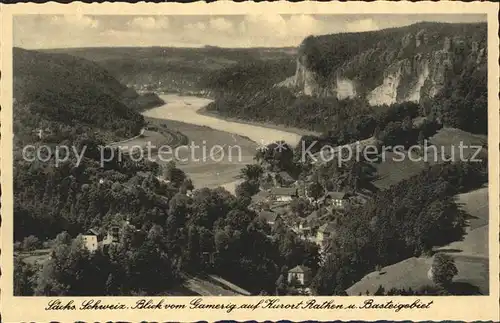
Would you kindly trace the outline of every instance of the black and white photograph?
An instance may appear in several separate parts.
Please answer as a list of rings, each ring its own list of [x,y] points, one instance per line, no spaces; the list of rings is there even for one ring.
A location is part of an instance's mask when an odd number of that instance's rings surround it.
[[[423,14],[282,14],[268,13],[167,15],[73,13],[12,15],[13,242],[13,296],[91,297],[106,296],[168,297],[249,296],[371,296],[485,296],[490,295],[489,230],[490,211],[488,145],[488,27],[486,14]],[[48,307],[58,310],[64,303],[53,301]]]

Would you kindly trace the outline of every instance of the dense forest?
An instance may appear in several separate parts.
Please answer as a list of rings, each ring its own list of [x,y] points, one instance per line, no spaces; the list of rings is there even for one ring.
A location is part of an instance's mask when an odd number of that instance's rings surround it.
[[[128,48],[96,48],[74,49],[56,49],[47,51],[53,53],[64,53],[83,58],[96,62],[122,83],[144,90],[173,93],[174,92],[184,93],[207,94],[203,79],[213,72],[241,62],[249,62],[263,60],[279,60],[288,59],[292,67],[296,48],[221,48],[213,46],[206,46],[202,48],[174,48],[170,47]]]
[[[217,273],[254,293],[274,293],[275,281],[282,269],[304,262],[318,266],[318,248],[311,243],[302,241],[288,232],[276,232],[271,240],[267,235],[270,230],[266,223],[260,221],[253,211],[248,210],[248,199],[235,197],[223,189],[212,190],[204,188],[195,191],[191,198],[184,193],[193,186],[184,174],[172,164],[161,170],[152,165],[136,165],[127,161],[122,165],[110,164],[102,171],[91,158],[87,158],[80,167],[71,167],[69,163],[60,168],[25,165],[15,181],[15,241],[24,242],[15,248],[23,248],[27,241],[34,240],[52,248],[51,258],[39,268],[20,262],[16,262],[16,290],[21,295],[103,295],[160,294],[181,281],[181,273]],[[110,226],[122,223],[126,219],[139,230],[125,230],[120,244],[90,255],[74,238],[92,228],[105,232]],[[214,260],[211,264],[203,260],[203,253],[214,254]],[[156,179],[158,174],[168,179],[169,183]]]
[[[287,268],[305,262],[314,268],[318,263],[318,248],[311,243],[302,241],[288,232],[278,231],[270,236],[271,228],[248,209],[249,198],[238,198],[223,189],[200,188],[188,195],[194,188],[186,174],[171,163],[161,167],[154,162],[133,160],[131,156],[122,154],[120,159],[107,157],[118,156],[117,150],[103,149],[107,140],[136,134],[144,122],[135,105],[125,103],[124,92],[132,93],[92,63],[62,54],[43,54],[15,49],[15,87],[14,136],[14,246],[16,253],[50,247],[50,258],[42,264],[30,264],[15,258],[15,295],[161,295],[181,283],[185,274],[215,273],[227,278],[253,293],[274,293],[276,277]],[[113,225],[122,227],[123,233],[119,243],[94,253],[86,251],[79,236],[92,228],[103,234]],[[85,154],[80,162],[73,155],[63,163],[56,164],[55,150],[45,150],[41,160],[27,161],[21,154],[23,144],[54,148],[58,145],[65,145]],[[204,258],[205,252],[212,255],[212,262]],[[38,129],[42,129],[43,136],[37,136]]]

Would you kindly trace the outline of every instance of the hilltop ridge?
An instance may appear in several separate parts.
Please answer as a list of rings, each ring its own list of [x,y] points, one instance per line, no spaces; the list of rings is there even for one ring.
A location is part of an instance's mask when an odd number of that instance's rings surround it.
[[[371,105],[378,105],[398,103],[406,101],[418,102],[422,99],[435,97],[461,69],[472,67],[478,69],[485,69],[487,44],[486,39],[486,23],[468,24],[452,24],[423,22],[404,27],[358,33],[346,33],[306,37],[299,47],[295,75],[283,81],[280,85],[289,87],[306,95],[319,96],[336,96],[340,99],[351,98],[358,96],[365,97]]]
[[[121,138],[137,134],[143,126],[144,120],[139,111],[143,109],[160,105],[164,102],[155,95],[140,95],[134,90],[126,87],[98,65],[90,61],[64,54],[52,54],[18,48],[14,48],[13,52],[14,98],[14,120],[16,137],[22,141],[30,140],[31,132],[36,129],[45,128],[65,132],[71,137],[70,133],[78,132],[78,128],[91,129],[104,137]]]
[[[233,65],[212,73],[205,87],[217,98],[209,109],[224,116],[235,117],[247,120],[263,121],[328,133],[348,121],[339,119],[353,119],[372,115],[382,107],[411,102],[419,105],[419,115],[437,120],[445,126],[457,128],[470,132],[485,134],[487,126],[487,32],[485,23],[466,24],[420,23],[404,27],[357,33],[346,33],[306,37],[299,47],[294,68],[286,64],[281,67],[273,62],[265,62]],[[373,132],[373,126],[367,132]]]

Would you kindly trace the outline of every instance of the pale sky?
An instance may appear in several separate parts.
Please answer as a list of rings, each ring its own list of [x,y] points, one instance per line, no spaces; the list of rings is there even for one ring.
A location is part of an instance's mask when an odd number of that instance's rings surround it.
[[[344,32],[359,32],[407,25],[422,21],[459,22],[486,22],[486,15],[471,14],[467,15],[445,15],[441,14],[397,15],[281,15],[272,13],[261,15],[233,15],[219,16],[211,15],[183,16],[179,15],[161,16],[105,16],[33,15],[14,16],[14,46],[30,49],[49,48],[84,47],[147,46],[198,47],[208,45],[224,47],[280,47],[297,46],[306,36]]]

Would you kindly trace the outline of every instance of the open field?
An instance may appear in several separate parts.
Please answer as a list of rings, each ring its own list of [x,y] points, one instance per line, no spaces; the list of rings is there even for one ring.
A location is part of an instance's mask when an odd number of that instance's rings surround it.
[[[462,157],[460,153],[460,143],[463,143],[462,153],[463,159],[468,159],[475,158],[479,159],[487,155],[487,150],[483,148],[479,154],[475,156],[477,149],[474,147],[480,147],[487,143],[487,136],[474,134],[453,128],[443,128],[430,138],[426,152],[427,156],[419,155],[414,151],[411,152],[412,159],[408,158],[410,152],[404,151],[405,159],[400,156],[392,152],[385,152],[386,160],[375,164],[379,178],[372,183],[380,189],[385,189],[424,170],[426,160],[431,165],[437,163],[442,163],[444,158],[448,159],[452,157],[454,161],[460,161]]]
[[[183,274],[184,282],[178,286],[166,291],[166,295],[177,296],[247,296],[251,295],[249,292],[218,276],[213,275],[193,276],[187,274]]]
[[[430,143],[441,148],[437,151],[440,157],[442,148],[445,154],[458,160],[460,159],[460,143],[464,146],[462,154],[464,158],[472,158],[477,149],[473,147],[481,147],[488,142],[486,135],[479,135],[470,133],[459,129],[451,128],[442,128],[433,136],[429,139]],[[481,153],[488,153],[484,148]]]
[[[158,131],[145,130],[142,135],[135,137],[132,139],[118,143],[109,145],[111,147],[119,147],[123,151],[133,152],[138,150],[140,148],[152,147],[152,150],[156,149],[162,146],[167,146],[173,148],[178,146],[185,140],[181,134],[177,132],[166,129],[162,129]]]
[[[191,178],[196,188],[204,187],[213,188],[220,186],[225,187],[228,191],[233,192],[237,184],[242,181],[238,177],[241,169],[246,165],[252,163],[258,144],[262,142],[268,143],[279,140],[285,140],[295,145],[302,137],[294,133],[247,124],[218,119],[214,117],[197,114],[198,110],[210,102],[211,100],[195,97],[172,95],[162,95],[162,99],[167,103],[163,106],[143,112],[144,117],[166,126],[169,130],[181,133],[188,138],[188,145],[177,149],[177,155],[173,156],[179,168],[185,171]]]
[[[424,161],[413,161],[406,157],[400,161],[401,157],[392,152],[386,152],[385,155],[386,156],[385,161],[373,164],[377,171],[378,177],[373,183],[373,184],[380,189],[385,189],[401,181],[419,173],[425,168]]]
[[[454,257],[458,272],[454,279],[454,283],[457,289],[465,290],[469,293],[489,294],[488,232],[488,188],[483,188],[463,194],[457,195],[457,201],[471,216],[464,240],[454,242],[448,245],[435,249],[436,252],[445,252]],[[417,289],[425,285],[433,285],[426,275],[432,263],[432,258],[410,258],[389,266],[382,268],[379,272],[375,271],[367,275],[347,290],[348,295],[365,294],[368,290],[372,295],[381,284],[385,290],[393,288]]]
[[[242,168],[248,164],[253,163],[253,159],[257,145],[253,142],[240,136],[229,133],[187,123],[169,120],[163,120],[167,127],[183,134],[188,138],[189,144],[177,149],[177,157],[174,153],[173,159],[179,168],[186,172],[191,179],[196,188],[206,187],[213,188],[221,186],[233,193],[236,186],[241,180],[238,177]],[[188,145],[194,145],[199,147],[192,150]]]
[[[392,288],[417,290],[419,288],[426,285],[433,285],[433,282],[427,277],[427,273],[432,263],[432,258],[422,258],[410,258],[390,266],[384,267],[379,272],[375,271],[367,275],[362,279],[347,290],[348,295],[355,296],[360,294],[365,295],[367,290],[372,296],[380,285],[387,291]],[[454,284],[458,287],[474,293],[489,294],[489,273],[488,260],[483,258],[477,258],[460,256],[456,256],[455,261],[459,273],[454,279]]]
[[[256,145],[252,142],[244,138],[219,131],[185,123],[168,120],[164,121],[172,129],[181,132],[189,138],[189,144],[193,144],[199,147],[191,152],[190,146],[181,146],[186,149],[179,148],[177,156],[172,156],[178,167],[187,173],[192,180],[196,188],[206,187],[211,188],[221,186],[234,193],[235,187],[240,181],[238,177],[242,168],[247,164],[252,163]],[[220,147],[223,147],[222,153]],[[208,157],[203,160],[204,156]]]
[[[489,254],[488,249],[489,210],[488,205],[488,187],[483,188],[466,193],[457,195],[457,203],[461,205],[463,210],[464,210],[471,216],[468,220],[467,234],[465,236],[463,240],[454,242],[446,246],[437,249],[436,251],[448,251],[461,256],[482,257],[487,258]]]

